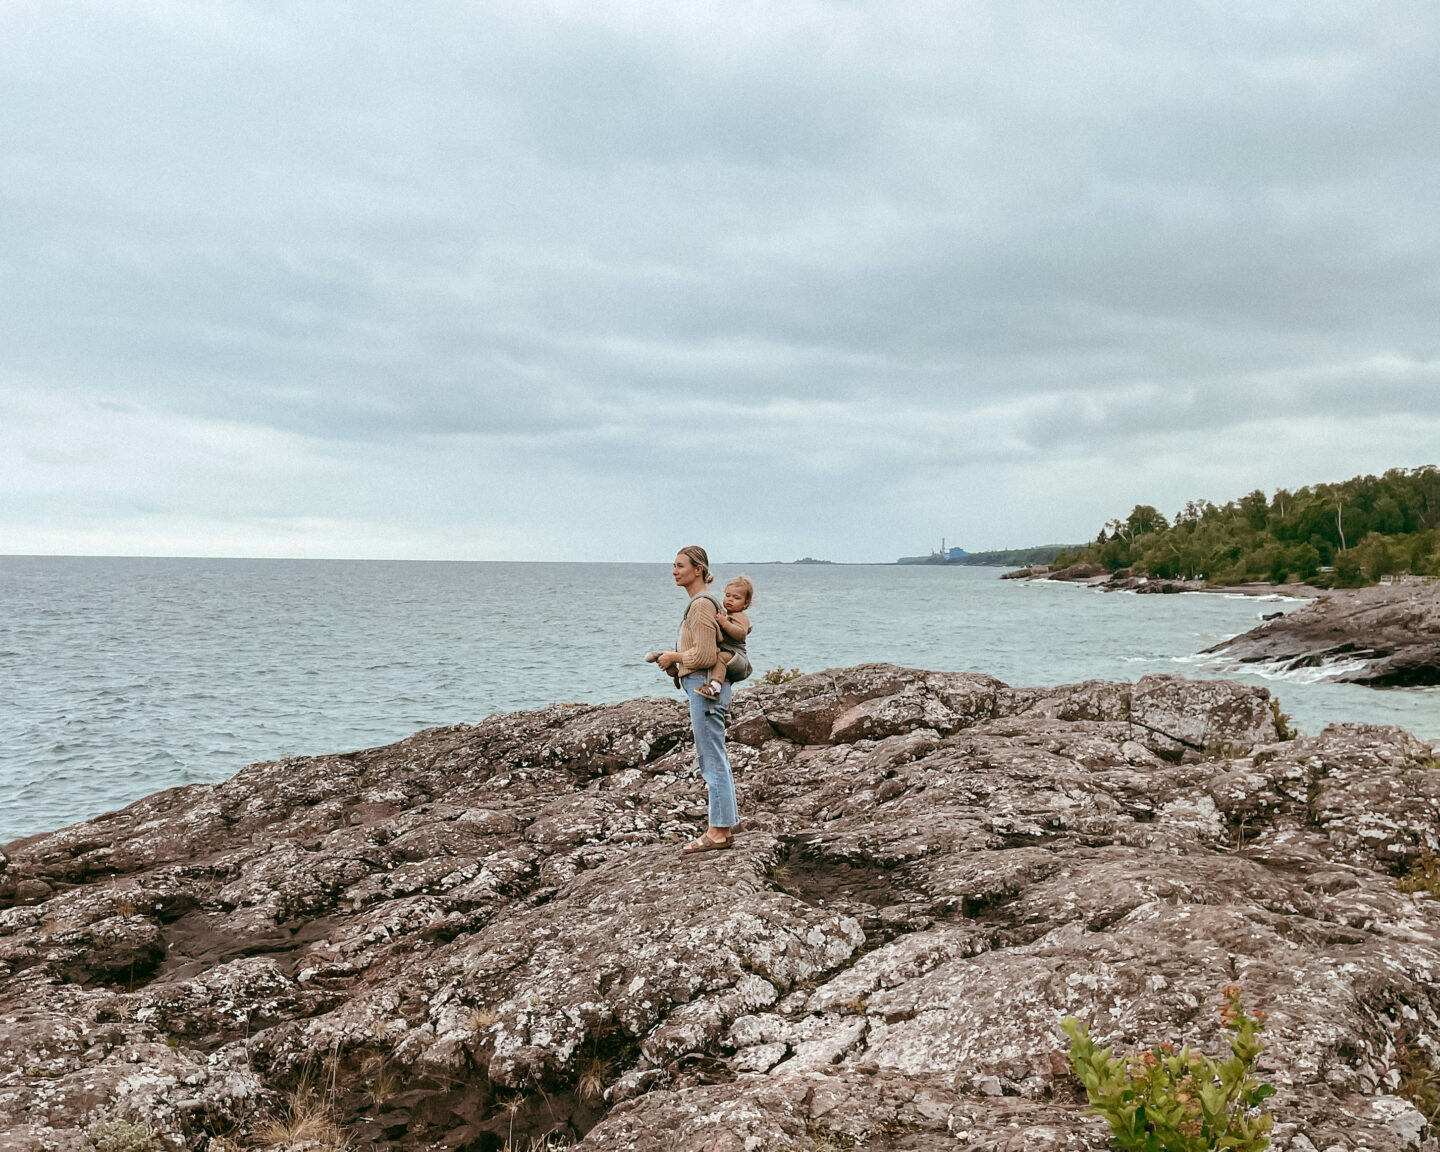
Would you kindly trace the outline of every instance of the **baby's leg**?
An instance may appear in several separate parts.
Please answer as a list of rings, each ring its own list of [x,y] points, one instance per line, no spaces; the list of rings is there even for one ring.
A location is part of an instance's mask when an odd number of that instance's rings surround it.
[[[718,663],[706,673],[706,683],[696,690],[708,699],[715,699],[719,697],[721,687],[725,682],[727,670],[727,664],[732,654],[721,650],[718,654]]]

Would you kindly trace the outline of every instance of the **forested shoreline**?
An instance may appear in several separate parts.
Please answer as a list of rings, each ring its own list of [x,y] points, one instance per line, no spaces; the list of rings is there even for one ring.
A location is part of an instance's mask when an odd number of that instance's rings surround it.
[[[1077,545],[1041,545],[1021,549],[995,550],[949,555],[939,552],[921,556],[901,557],[896,563],[903,565],[986,566],[1017,567],[1051,563],[1060,553],[1075,553]]]
[[[1260,489],[1222,505],[1203,500],[1191,501],[1171,520],[1151,505],[1137,505],[1126,518],[1108,521],[1090,545],[1058,554],[1052,564],[1057,568],[1082,563],[1099,564],[1112,573],[1129,568],[1133,573],[1168,579],[1202,579],[1212,584],[1233,584],[1261,580],[1279,583],[1296,580],[1329,587],[1356,587],[1377,582],[1381,577],[1407,574],[1440,578],[1440,469],[1429,465],[1413,469],[1391,469],[1380,476],[1368,475],[1336,483],[1277,490],[1270,498]]]

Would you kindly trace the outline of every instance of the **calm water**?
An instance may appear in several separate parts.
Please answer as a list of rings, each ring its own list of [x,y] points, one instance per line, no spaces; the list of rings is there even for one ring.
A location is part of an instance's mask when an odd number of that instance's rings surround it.
[[[162,787],[223,778],[247,763],[288,755],[343,751],[394,741],[418,729],[564,700],[611,701],[674,690],[641,657],[647,648],[670,646],[684,601],[664,565],[626,565],[0,557],[0,843],[115,808]],[[1090,678],[1134,679],[1154,671],[1206,676],[1192,654],[1250,626],[1276,603],[1207,595],[1161,596],[1106,595],[1071,586],[1000,581],[996,569],[864,566],[754,566],[757,589],[751,654],[757,670],[781,664],[807,670],[875,660],[939,669],[983,671],[1013,684],[1054,684]],[[1257,680],[1272,687],[1305,732],[1337,719],[1398,723],[1429,739],[1440,739],[1440,689],[1392,690]]]

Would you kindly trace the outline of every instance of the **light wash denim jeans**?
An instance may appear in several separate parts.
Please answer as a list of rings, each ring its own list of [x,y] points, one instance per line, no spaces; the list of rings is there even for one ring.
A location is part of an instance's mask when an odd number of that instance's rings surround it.
[[[683,678],[681,683],[689,699],[689,710],[700,773],[707,786],[709,801],[709,825],[718,828],[731,828],[739,823],[738,810],[732,774],[725,743],[725,719],[732,692],[732,683],[724,682],[719,699],[710,700],[696,692],[707,681],[704,673],[691,673]]]

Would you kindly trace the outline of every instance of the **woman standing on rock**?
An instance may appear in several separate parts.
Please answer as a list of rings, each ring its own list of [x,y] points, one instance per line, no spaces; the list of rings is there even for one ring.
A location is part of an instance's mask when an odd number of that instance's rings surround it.
[[[691,599],[679,630],[676,649],[656,653],[656,663],[677,677],[688,698],[690,717],[700,772],[707,786],[709,801],[709,828],[682,850],[687,854],[730,848],[734,844],[733,828],[739,821],[733,778],[725,744],[725,717],[733,686],[725,680],[717,699],[708,699],[697,691],[707,682],[707,673],[718,661],[717,601],[705,589],[713,581],[706,551],[698,546],[687,546],[676,555],[672,571],[674,583],[685,590]]]

